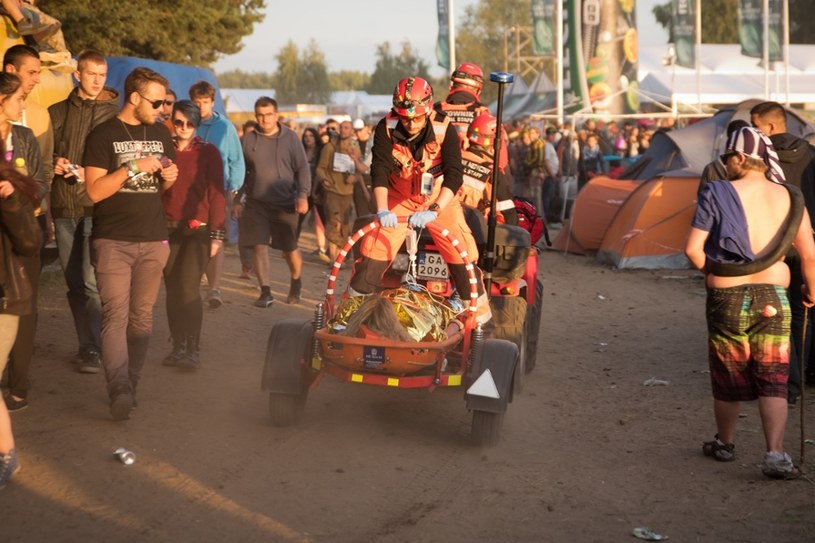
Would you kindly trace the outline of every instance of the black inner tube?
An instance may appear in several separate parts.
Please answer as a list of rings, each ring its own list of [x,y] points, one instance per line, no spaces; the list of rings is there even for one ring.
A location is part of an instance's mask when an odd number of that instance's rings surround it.
[[[748,263],[717,263],[708,259],[706,263],[706,272],[723,277],[732,277],[748,275],[760,272],[777,262],[787,254],[792,245],[801,222],[805,206],[803,195],[797,187],[785,184],[784,186],[789,192],[791,200],[791,205],[787,220],[787,228],[782,238],[773,251]]]

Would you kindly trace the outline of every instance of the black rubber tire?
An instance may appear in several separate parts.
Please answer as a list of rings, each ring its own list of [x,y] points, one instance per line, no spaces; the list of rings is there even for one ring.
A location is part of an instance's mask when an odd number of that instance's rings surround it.
[[[525,360],[524,369],[527,374],[531,372],[535,367],[537,363],[537,355],[540,330],[544,287],[543,282],[539,279],[536,280],[536,304],[528,308],[525,326],[526,347],[525,351],[526,355]]]
[[[494,331],[493,337],[497,339],[504,339],[518,346],[519,354],[519,360],[513,377],[513,392],[521,393],[524,386],[524,375],[529,372],[526,368],[528,353],[526,331],[527,327],[526,320],[529,309],[525,299],[520,297],[493,297],[490,302],[493,315],[492,324]]]
[[[272,357],[280,363],[293,364],[298,365],[292,370],[303,372],[302,387],[298,393],[275,391],[270,391],[269,404],[269,412],[273,426],[289,426],[299,422],[303,414],[308,395],[308,385],[309,381],[306,375],[313,342],[313,325],[307,320],[291,319],[276,323],[270,343],[267,347],[266,360],[267,364],[271,363]]]
[[[474,445],[481,447],[491,447],[497,445],[500,441],[503,423],[504,413],[497,413],[473,410],[473,414],[471,435]]]
[[[307,390],[298,394],[269,393],[269,410],[272,424],[277,427],[290,426],[296,424],[301,420],[304,410],[307,398]]]

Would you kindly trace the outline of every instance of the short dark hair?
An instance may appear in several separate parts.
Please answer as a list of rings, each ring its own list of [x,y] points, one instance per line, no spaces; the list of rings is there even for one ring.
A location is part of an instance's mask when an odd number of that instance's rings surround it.
[[[147,67],[137,67],[130,72],[125,81],[124,90],[125,88],[126,101],[134,92],[141,93],[145,91],[147,85],[152,82],[162,85],[166,90],[169,86],[167,79],[157,72]]]
[[[751,126],[749,123],[741,119],[734,119],[736,120],[731,120],[728,124],[726,128],[726,133],[728,140],[732,134],[743,127],[747,127]]]
[[[193,126],[197,128],[200,125],[201,117],[200,107],[190,100],[177,100],[173,106],[173,116],[177,111],[182,113]]]
[[[4,69],[8,65],[13,65],[15,69],[19,69],[25,58],[29,57],[32,58],[40,59],[38,51],[32,47],[24,44],[18,44],[9,48],[5,53],[3,59],[3,65]]]
[[[197,98],[208,98],[215,99],[215,87],[210,83],[204,80],[200,80],[193,84],[189,89],[189,99],[194,100]]]
[[[275,112],[279,111],[278,104],[276,100],[270,97],[266,96],[260,96],[256,101],[254,105],[255,111],[259,107],[266,107],[271,106],[275,108]]]
[[[765,101],[754,106],[750,111],[750,115],[759,117],[763,119],[768,119],[777,123],[783,123],[783,126],[786,127],[786,110],[780,103],[772,101]]]
[[[86,49],[77,54],[77,70],[80,72],[89,61],[95,64],[107,65],[107,60],[99,51],[92,49]]]

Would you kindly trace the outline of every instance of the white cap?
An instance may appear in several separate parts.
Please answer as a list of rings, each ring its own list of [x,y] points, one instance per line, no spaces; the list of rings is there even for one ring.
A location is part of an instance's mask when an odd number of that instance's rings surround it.
[[[354,130],[358,130],[363,129],[365,125],[362,119],[357,119],[353,121],[352,126]]]

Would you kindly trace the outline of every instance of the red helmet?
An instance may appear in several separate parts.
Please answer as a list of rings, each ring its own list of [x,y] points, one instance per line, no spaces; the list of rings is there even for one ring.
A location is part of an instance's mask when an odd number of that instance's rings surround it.
[[[404,117],[411,118],[429,113],[432,109],[433,97],[433,91],[431,86],[425,79],[418,77],[407,77],[399,81],[393,93],[393,108],[396,114]]]
[[[497,133],[497,119],[489,113],[483,113],[475,118],[468,128],[467,133],[467,138],[469,142],[473,143],[486,148],[491,148]]]
[[[463,63],[454,71],[451,77],[452,84],[459,84],[474,87],[479,93],[483,87],[484,76],[482,70],[478,65],[471,63]]]

